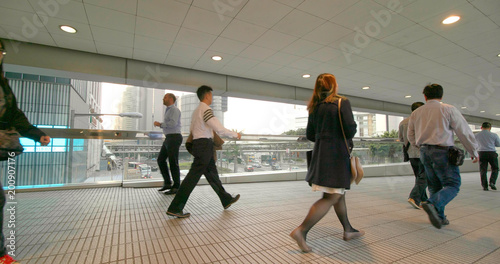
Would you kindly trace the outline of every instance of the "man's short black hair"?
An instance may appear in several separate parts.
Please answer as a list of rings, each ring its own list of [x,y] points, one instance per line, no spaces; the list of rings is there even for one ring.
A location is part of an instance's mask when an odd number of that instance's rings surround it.
[[[487,122],[483,122],[481,127],[487,129],[491,128],[491,123]]]
[[[207,93],[212,92],[213,90],[212,88],[206,85],[203,85],[198,88],[196,94],[197,92],[197,97],[198,97],[200,101],[202,101]]]
[[[443,95],[443,88],[441,85],[437,84],[429,84],[424,88],[423,93],[427,98],[428,99],[441,99]]]
[[[425,105],[424,104],[423,102],[414,102],[411,106],[412,113],[414,111],[421,106]]]

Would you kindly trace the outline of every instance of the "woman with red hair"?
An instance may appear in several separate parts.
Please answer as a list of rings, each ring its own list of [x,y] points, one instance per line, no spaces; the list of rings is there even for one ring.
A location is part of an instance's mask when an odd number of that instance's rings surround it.
[[[308,214],[300,226],[293,230],[290,235],[297,243],[303,252],[310,252],[311,248],[306,243],[306,237],[309,230],[326,215],[332,206],[343,227],[343,240],[348,240],[364,236],[364,231],[354,229],[348,219],[345,201],[345,191],[350,189],[351,178],[350,157],[341,127],[341,121],[345,132],[345,136],[349,143],[349,149],[353,147],[352,139],[356,133],[357,126],[354,119],[350,103],[345,97],[338,95],[338,86],[335,76],[331,74],[326,73],[318,75],[312,97],[309,102],[307,107],[309,114],[306,132],[307,139],[315,143],[306,179],[313,191],[319,191],[323,192],[322,198],[315,202],[310,209]],[[339,108],[341,117],[339,121]]]

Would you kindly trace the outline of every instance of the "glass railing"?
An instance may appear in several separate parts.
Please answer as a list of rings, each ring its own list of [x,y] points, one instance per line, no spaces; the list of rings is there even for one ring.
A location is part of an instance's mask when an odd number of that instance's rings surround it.
[[[52,137],[51,145],[42,147],[38,144],[22,142],[25,146],[25,152],[9,162],[0,162],[0,171],[4,186],[9,186],[9,176],[14,173],[16,189],[28,189],[50,187],[61,187],[82,186],[96,184],[112,184],[121,185],[126,182],[147,182],[162,181],[156,158],[163,142],[163,135],[159,132],[70,129],[51,129],[43,128],[45,132]],[[230,177],[299,172],[303,174],[306,170],[306,151],[311,150],[314,143],[304,140],[304,136],[246,135],[239,140],[226,139],[222,150],[217,151],[217,159],[216,164],[221,177]],[[402,144],[395,139],[369,138],[354,138],[354,155],[359,156],[364,166],[403,163]],[[184,142],[180,147],[179,162],[182,179],[187,173],[194,158],[186,151]],[[188,135],[183,135],[185,140]]]

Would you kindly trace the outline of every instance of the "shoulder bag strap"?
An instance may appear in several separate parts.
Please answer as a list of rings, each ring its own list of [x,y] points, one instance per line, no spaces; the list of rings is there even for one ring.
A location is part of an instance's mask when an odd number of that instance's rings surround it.
[[[348,154],[350,155],[350,153],[348,145],[345,134],[343,127],[342,119],[341,114],[341,98],[339,98],[338,105],[338,112],[340,124],[344,139]]]

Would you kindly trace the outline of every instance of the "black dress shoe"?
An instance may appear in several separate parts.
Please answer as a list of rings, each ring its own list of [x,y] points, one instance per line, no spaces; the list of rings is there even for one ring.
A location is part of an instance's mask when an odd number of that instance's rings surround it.
[[[483,190],[485,191],[489,191],[488,187],[484,187]]]
[[[178,189],[173,188],[171,189],[163,194],[168,195],[176,194],[178,191]]]
[[[178,212],[175,212],[167,211],[166,214],[172,216],[174,216],[180,218],[186,218],[190,217],[190,213],[183,213],[182,211]]]
[[[434,205],[427,202],[422,202],[421,204],[424,210],[428,215],[429,219],[431,222],[431,223],[435,228],[440,229],[442,226],[442,221],[438,215],[437,211],[434,206]]]
[[[224,209],[228,209],[231,205],[238,201],[240,197],[240,194],[239,194],[234,197],[232,199],[229,204],[225,205],[224,208]]]
[[[172,186],[170,185],[166,185],[168,186],[163,186],[162,188],[157,191],[161,191],[159,192],[164,191],[165,191],[172,188]]]
[[[496,186],[493,184],[491,184],[489,185],[492,190],[497,190]]]

